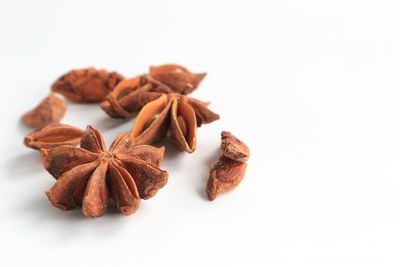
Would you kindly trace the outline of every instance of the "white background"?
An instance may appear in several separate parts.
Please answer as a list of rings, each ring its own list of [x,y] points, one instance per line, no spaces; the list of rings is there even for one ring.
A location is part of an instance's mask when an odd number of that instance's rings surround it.
[[[209,1],[2,1],[0,5],[1,168],[0,179],[0,266],[7,266],[346,266],[400,266],[400,125],[400,1],[359,0]],[[32,130],[21,123],[20,116],[44,98],[57,77],[73,68],[92,66],[119,71],[128,77],[146,72],[149,65],[179,63],[196,72],[208,71],[208,76],[193,97],[212,102],[210,108],[221,115],[220,121],[199,128],[197,151],[192,154],[180,153],[168,142],[163,168],[170,173],[170,181],[153,199],[143,202],[135,214],[125,217],[112,210],[102,218],[89,220],[78,211],[63,212],[50,205],[44,193],[55,181],[41,166],[39,153],[22,146],[22,138]],[[229,130],[248,144],[252,153],[245,179],[237,189],[211,202],[205,199],[204,189],[210,166],[219,156],[220,130]],[[118,134],[128,132],[134,121],[110,119],[97,105],[80,105],[71,103],[63,122],[84,128],[88,123],[102,131],[109,145]]]

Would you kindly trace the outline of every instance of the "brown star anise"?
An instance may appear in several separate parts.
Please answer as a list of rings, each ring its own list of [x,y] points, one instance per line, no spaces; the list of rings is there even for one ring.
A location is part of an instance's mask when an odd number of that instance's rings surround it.
[[[155,66],[151,66],[149,71],[149,75],[156,80],[168,86],[175,92],[182,94],[189,94],[195,90],[206,75],[206,73],[202,73],[196,74],[189,71],[189,70],[182,66],[174,64],[165,64],[167,65]]]
[[[247,165],[246,162],[249,158],[250,154],[250,150],[244,143],[229,132],[223,131],[221,134],[221,148],[223,152],[219,159],[219,161],[211,166],[209,179],[206,188],[206,192],[209,200],[213,200],[222,193],[232,190],[238,186],[244,177]]]
[[[148,199],[154,196],[158,190],[166,184],[168,179],[168,173],[159,168],[163,157],[164,149],[145,145],[139,146],[133,145],[129,135],[120,135],[111,146],[108,153],[101,134],[89,125],[81,140],[80,148],[69,146],[61,146],[54,148],[41,150],[42,154],[43,165],[57,180],[56,184],[46,193],[52,205],[63,210],[70,210],[82,205],[82,213],[86,216],[91,218],[101,216],[106,212],[110,197],[119,211],[125,215],[129,215],[136,211],[140,203],[140,199]]]
[[[102,109],[111,117],[122,118],[127,118],[134,117],[141,108],[147,103],[159,97],[159,93],[174,93],[187,94],[196,89],[206,74],[205,73],[197,74],[192,73],[182,66],[169,64],[155,67],[150,67],[149,74],[139,76],[120,82],[101,104]]]
[[[24,138],[24,144],[28,147],[35,149],[50,148],[65,145],[77,146],[80,142],[81,136],[85,133],[81,129],[68,125],[57,123],[51,123],[42,128],[41,128],[30,133]]]
[[[130,133],[132,138],[136,144],[150,144],[160,140],[169,132],[172,139],[180,149],[190,153],[194,151],[196,146],[196,129],[203,123],[209,123],[219,119],[219,115],[213,112],[207,108],[208,103],[176,93],[170,94],[160,94],[157,99],[150,102],[144,106],[138,115],[135,123]]]
[[[173,93],[173,91],[167,86],[156,81],[147,75],[143,75],[121,81],[100,105],[101,107],[109,116],[119,118],[127,118],[134,117],[140,109],[147,103],[159,97],[159,93]]]
[[[104,100],[104,99],[120,81],[124,79],[122,75],[116,72],[109,72],[103,69],[98,70],[92,67],[85,69],[79,69],[73,70],[60,77],[52,86],[52,91],[62,94],[68,99],[74,102],[84,103],[99,102]]]
[[[50,93],[41,103],[32,110],[24,114],[22,118],[25,123],[31,126],[36,128],[40,128],[45,126],[51,123],[55,123],[60,121],[63,117],[67,108],[67,104],[65,101],[58,97],[54,93]]]

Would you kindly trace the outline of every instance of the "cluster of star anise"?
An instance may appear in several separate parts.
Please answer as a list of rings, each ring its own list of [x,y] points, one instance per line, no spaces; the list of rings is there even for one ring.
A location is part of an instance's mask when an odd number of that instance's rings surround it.
[[[23,120],[28,124],[38,129],[26,136],[24,141],[27,146],[41,151],[44,166],[58,181],[46,193],[51,203],[62,210],[69,210],[80,206],[84,215],[88,217],[102,217],[111,199],[119,211],[126,215],[135,212],[141,200],[153,197],[167,182],[168,174],[159,168],[163,158],[164,148],[156,148],[150,145],[169,135],[180,150],[192,153],[196,147],[196,128],[219,119],[219,115],[208,109],[209,103],[187,96],[197,88],[206,74],[194,74],[182,66],[169,64],[150,68],[149,73],[132,78],[126,79],[119,73],[91,68],[74,70],[60,77],[52,86],[52,92],[34,109],[23,116]],[[99,102],[102,109],[110,116],[116,118],[126,118],[137,117],[130,133],[121,135],[115,140],[107,152],[101,133],[89,125],[85,132],[75,127],[59,123],[67,107],[67,103],[54,93],[61,94],[70,101],[82,103]]]

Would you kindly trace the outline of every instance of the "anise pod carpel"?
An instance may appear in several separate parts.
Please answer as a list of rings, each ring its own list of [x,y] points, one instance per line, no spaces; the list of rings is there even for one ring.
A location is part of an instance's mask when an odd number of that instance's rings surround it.
[[[98,70],[92,67],[84,69],[78,69],[70,71],[59,78],[52,86],[52,91],[57,92],[63,95],[68,99],[74,102],[83,103],[99,102],[103,100],[124,77],[120,74],[116,72],[109,72],[103,69]]]
[[[228,132],[224,131],[220,134],[222,138],[221,143],[221,148],[223,152],[217,163],[212,165],[208,182],[207,181],[206,192],[209,200],[214,200],[219,195],[225,192],[232,190],[238,186],[244,177],[247,165],[246,162],[248,159],[250,154],[249,149],[244,143]]]
[[[244,143],[229,132],[225,131],[224,130],[221,134],[221,148],[225,157],[239,162],[245,162],[249,159],[250,153],[249,148]]]
[[[51,123],[59,122],[63,117],[65,113],[67,107],[67,103],[63,100],[55,95],[54,93],[50,93],[39,105],[32,110],[23,115],[22,120],[27,124],[31,126],[36,128],[40,128],[45,126]]]
[[[114,89],[105,99],[100,106],[109,116],[117,118],[127,118],[134,117],[137,113],[144,105],[160,96],[160,93],[170,93],[174,92],[170,88],[151,79],[147,75],[142,75],[130,79],[126,79],[120,82]]]
[[[247,164],[242,162],[238,162],[222,156],[217,163],[212,165],[210,172],[210,176],[207,184],[206,191],[209,200],[214,200],[219,195],[225,192],[230,191],[237,187],[243,179],[246,170]]]
[[[34,131],[28,134],[24,139],[24,143],[26,146],[34,149],[49,148],[65,145],[77,146],[80,142],[81,136],[85,133],[81,129],[68,125],[57,123],[53,123]]]
[[[102,135],[89,125],[81,139],[81,148],[69,146],[61,146],[50,149],[41,149],[43,166],[58,180],[54,186],[46,192],[51,204],[63,210],[70,210],[82,206],[82,213],[89,218],[102,216],[106,212],[110,197],[119,211],[125,215],[129,215],[135,212],[139,206],[141,199],[148,199],[152,197],[167,183],[168,173],[159,169],[164,153],[164,148],[157,148],[145,145],[139,146],[134,145],[129,135],[120,135],[113,143],[107,152]]]
[[[136,144],[150,144],[158,141],[164,138],[168,132],[171,138],[178,147],[183,150],[190,153],[194,151],[196,146],[196,129],[200,126],[197,122],[197,117],[201,118],[201,123],[209,123],[215,120],[219,119],[219,115],[209,110],[206,106],[201,104],[202,102],[177,93],[171,94],[163,94],[157,99],[145,105],[138,115],[135,123],[130,133],[132,138]]]
[[[188,97],[187,100],[190,105],[195,111],[197,127],[200,127],[203,123],[207,124],[214,121],[219,119],[219,115],[211,111],[208,107],[210,103],[211,102],[206,102],[193,98]]]
[[[182,94],[186,94],[190,93],[196,89],[199,85],[206,75],[206,73],[202,73],[196,74],[189,71],[189,70],[182,66],[174,64],[166,64],[159,66],[151,66],[149,71],[149,75],[158,81],[165,84],[171,88],[174,92]]]

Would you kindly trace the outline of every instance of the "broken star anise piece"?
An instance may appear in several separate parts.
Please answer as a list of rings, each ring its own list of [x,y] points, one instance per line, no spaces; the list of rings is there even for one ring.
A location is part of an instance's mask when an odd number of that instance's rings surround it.
[[[74,102],[84,103],[99,102],[103,100],[124,77],[120,74],[116,72],[109,72],[103,69],[98,70],[90,66],[89,68],[72,70],[61,77],[52,85],[52,91],[62,94],[68,99]]]
[[[207,103],[176,93],[171,94],[161,94],[160,97],[144,106],[138,115],[135,123],[130,133],[132,138],[136,144],[150,144],[161,140],[169,132],[172,139],[180,149],[190,153],[194,151],[196,146],[196,129],[203,123],[209,123],[219,119],[219,115],[211,111],[207,107]]]
[[[247,165],[246,162],[248,160],[250,153],[249,148],[241,141],[229,132],[224,131],[220,134],[222,138],[221,143],[221,148],[223,152],[218,162],[212,165],[210,172],[210,176],[206,188],[206,192],[209,200],[214,200],[219,195],[225,192],[232,190],[238,186],[244,177]]]
[[[27,124],[33,127],[38,128],[43,127],[51,123],[59,122],[64,115],[67,107],[67,103],[63,100],[55,95],[54,93],[50,93],[40,104],[31,111],[23,115],[22,120]]]
[[[206,73],[195,74],[189,71],[189,70],[182,66],[174,64],[167,64],[159,66],[151,66],[149,71],[149,75],[156,80],[170,87],[174,92],[182,94],[187,94],[193,92],[199,85],[206,75]]]
[[[147,103],[159,97],[160,93],[174,93],[187,94],[196,89],[206,74],[205,73],[197,74],[192,73],[185,68],[178,65],[169,64],[154,67],[150,67],[149,74],[139,76],[129,79],[124,80],[117,85],[101,104],[102,109],[111,117],[120,118],[128,118],[136,116],[139,110]]]
[[[225,131],[224,130],[221,134],[221,148],[223,152],[223,156],[232,160],[240,162],[245,162],[249,159],[250,153],[249,149],[244,143],[229,132]]]
[[[89,218],[100,217],[106,212],[110,197],[119,211],[125,215],[130,215],[136,211],[142,199],[148,199],[152,197],[167,183],[168,173],[159,169],[163,156],[164,148],[157,148],[150,146],[135,146],[129,135],[120,135],[107,151],[102,135],[89,125],[81,140],[81,147],[77,148],[70,146],[60,146],[53,149],[41,149],[43,165],[57,180],[56,184],[46,193],[52,205],[63,210],[70,210],[82,205],[82,213]]]
[[[34,131],[30,133],[24,138],[24,142],[26,146],[34,149],[49,148],[65,145],[77,146],[80,142],[81,136],[85,133],[81,129],[68,125],[57,123],[53,123]]]

